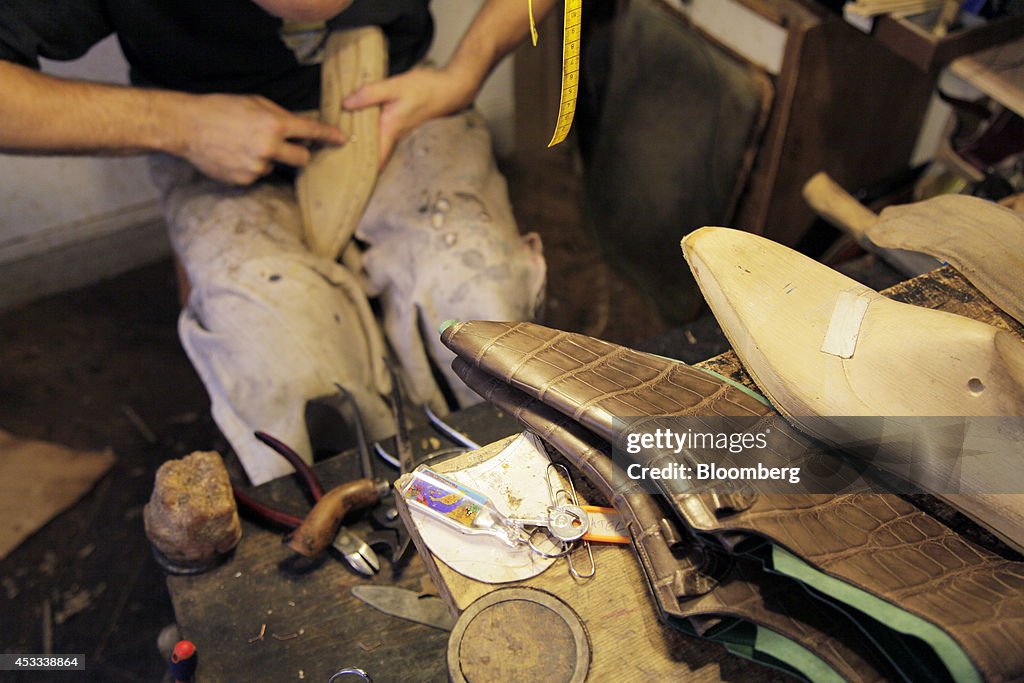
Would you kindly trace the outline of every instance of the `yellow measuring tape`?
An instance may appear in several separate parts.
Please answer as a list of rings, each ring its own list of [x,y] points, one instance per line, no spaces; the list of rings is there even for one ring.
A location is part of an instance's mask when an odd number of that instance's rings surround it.
[[[548,146],[549,148],[562,142],[567,136],[572,124],[575,112],[578,88],[581,28],[582,0],[565,0],[564,5],[562,73],[559,109],[554,132]],[[531,35],[533,45],[537,45],[537,34],[532,7],[532,0],[528,0],[528,5]]]

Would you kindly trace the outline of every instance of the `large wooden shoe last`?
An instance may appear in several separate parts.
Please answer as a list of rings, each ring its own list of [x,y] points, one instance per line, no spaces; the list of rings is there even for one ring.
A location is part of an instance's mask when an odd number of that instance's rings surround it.
[[[749,232],[706,226],[682,240],[683,253],[711,309],[751,377],[779,411],[804,430],[827,441],[835,441],[836,433],[827,431],[827,421],[805,418],[812,416],[1024,416],[1024,343],[1012,333],[964,317],[896,302],[799,253]],[[995,466],[966,481],[960,491],[971,495],[936,493],[1019,549],[1024,547],[1024,495],[1004,493],[1006,470]]]
[[[793,250],[751,233],[724,228],[702,228],[682,240],[684,255],[720,325],[755,382],[784,415],[914,415],[939,416],[1024,415],[1024,343],[1008,332],[961,316],[896,302]]]
[[[307,244],[314,253],[332,259],[337,258],[349,243],[376,184],[378,167],[378,125],[380,108],[375,106],[355,111],[344,110],[342,106],[343,99],[364,84],[385,78],[387,70],[387,52],[383,34],[378,27],[366,27],[332,33],[328,38],[322,67],[320,120],[339,127],[348,134],[348,141],[342,146],[326,146],[316,150],[295,182]]]

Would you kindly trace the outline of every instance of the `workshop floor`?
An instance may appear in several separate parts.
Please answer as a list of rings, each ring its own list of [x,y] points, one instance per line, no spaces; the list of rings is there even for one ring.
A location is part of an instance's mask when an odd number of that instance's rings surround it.
[[[0,426],[18,436],[39,438],[87,449],[111,447],[119,457],[112,471],[81,501],[30,538],[0,563],[0,631],[5,653],[37,653],[49,642],[54,653],[85,654],[87,676],[54,676],[47,680],[158,681],[166,670],[155,648],[157,634],[175,619],[160,572],[151,557],[142,522],[142,507],[148,499],[155,470],[166,459],[180,457],[194,450],[226,449],[209,415],[206,395],[179,345],[176,334],[177,303],[173,267],[168,259],[100,284],[42,300],[0,316]],[[543,163],[509,169],[510,187],[522,229],[541,232],[549,267],[548,299],[542,322],[693,361],[716,355],[725,343],[713,322],[704,319],[683,330],[666,330],[637,291],[608,267],[588,245],[580,220],[578,183],[569,158],[555,155]],[[22,680],[0,672],[0,680]],[[42,680],[30,674],[23,680]]]
[[[113,448],[118,459],[111,472],[75,506],[35,534],[0,563],[2,646],[9,653],[42,653],[45,638],[51,639],[53,653],[85,654],[86,677],[52,675],[52,680],[129,681],[159,681],[165,668],[155,648],[157,633],[174,619],[161,574],[151,558],[142,523],[142,507],[148,499],[156,468],[166,459],[221,446],[202,387],[178,344],[175,325],[177,308],[173,270],[169,261],[142,268],[110,281],[40,301],[0,316],[0,426],[15,435],[43,439],[85,449]],[[44,636],[44,609],[51,610],[52,631]],[[25,674],[24,681],[40,681],[39,674]],[[142,424],[136,427],[129,415],[137,415]],[[23,680],[0,673],[0,680]]]

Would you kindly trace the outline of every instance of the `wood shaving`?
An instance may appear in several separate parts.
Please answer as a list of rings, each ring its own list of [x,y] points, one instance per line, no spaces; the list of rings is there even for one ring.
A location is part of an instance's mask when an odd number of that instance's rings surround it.
[[[158,440],[155,434],[136,411],[130,406],[126,404],[121,404],[120,408],[122,412],[132,425],[147,442],[151,444],[156,444]]]
[[[272,638],[279,641],[285,641],[297,638],[301,634],[298,632],[295,632],[283,635],[272,634]]]
[[[54,613],[53,620],[58,625],[62,624],[87,608],[106,590],[106,583],[101,583],[96,588],[91,591],[87,589],[77,589],[76,585],[72,591],[65,592],[61,596],[62,605],[60,609]]]
[[[39,572],[47,576],[53,576],[57,565],[57,555],[52,551],[47,550],[44,554],[43,559],[38,568]]]
[[[255,637],[248,640],[248,643],[251,644],[263,640],[265,635],[267,626],[264,622],[261,626],[258,636]]]

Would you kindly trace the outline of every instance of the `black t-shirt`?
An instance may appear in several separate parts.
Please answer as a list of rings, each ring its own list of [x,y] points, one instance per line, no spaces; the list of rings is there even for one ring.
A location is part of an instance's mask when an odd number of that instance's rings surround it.
[[[292,110],[316,109],[319,102],[320,66],[300,63],[279,36],[283,22],[248,0],[6,0],[0,12],[0,58],[38,68],[39,57],[57,60],[76,59],[109,34],[116,33],[129,65],[132,84],[199,93],[213,92],[262,95]],[[425,54],[434,33],[427,0],[357,0],[328,24],[333,29],[379,24],[388,37],[390,73],[406,70]]]

